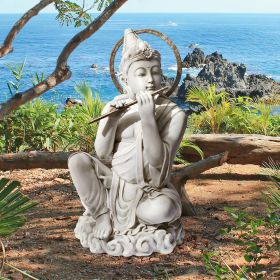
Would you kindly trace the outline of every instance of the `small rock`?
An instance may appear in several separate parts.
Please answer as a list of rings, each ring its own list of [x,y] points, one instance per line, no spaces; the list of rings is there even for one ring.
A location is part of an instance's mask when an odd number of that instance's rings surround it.
[[[148,260],[155,262],[159,262],[160,260],[160,258],[156,257],[152,257]]]
[[[18,272],[15,272],[9,275],[9,279],[14,280],[23,280],[24,279],[22,274]]]
[[[60,178],[55,178],[54,181],[60,183],[64,183],[64,179]]]

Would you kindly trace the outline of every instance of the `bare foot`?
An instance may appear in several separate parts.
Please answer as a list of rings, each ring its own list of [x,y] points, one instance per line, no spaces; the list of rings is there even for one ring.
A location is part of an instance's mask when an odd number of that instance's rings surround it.
[[[103,214],[96,219],[96,225],[95,225],[93,233],[96,238],[101,239],[107,239],[111,233],[112,231],[112,226],[111,224],[109,212]]]

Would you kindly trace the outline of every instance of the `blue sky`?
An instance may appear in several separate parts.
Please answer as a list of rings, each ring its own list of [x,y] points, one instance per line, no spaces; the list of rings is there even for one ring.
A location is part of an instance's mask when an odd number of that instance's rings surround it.
[[[224,13],[222,12],[230,13],[280,13],[280,0],[128,0],[128,2],[121,8],[119,12],[186,12],[184,13],[193,12],[213,12]],[[1,0],[0,9],[0,13],[22,13],[40,1],[38,0]],[[54,7],[48,7],[42,12],[55,12]]]

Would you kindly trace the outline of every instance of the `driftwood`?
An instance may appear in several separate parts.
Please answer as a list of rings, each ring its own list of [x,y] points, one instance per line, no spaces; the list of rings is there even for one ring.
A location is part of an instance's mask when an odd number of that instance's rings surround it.
[[[211,135],[193,135],[189,137],[190,141],[198,145],[203,151],[206,158],[195,163],[187,166],[174,167],[171,175],[171,179],[181,196],[183,208],[183,215],[189,216],[195,215],[195,211],[189,199],[184,187],[187,180],[195,177],[205,171],[214,167],[221,165],[225,162],[233,164],[261,164],[271,158],[275,161],[280,161],[280,137],[272,137],[257,135],[221,135],[213,134]],[[0,155],[0,170],[23,169],[42,168],[46,169],[63,168],[67,168],[67,160],[72,152],[35,152],[24,152],[13,154],[4,154]],[[191,150],[183,149],[182,154],[189,162],[196,159],[195,154]],[[216,155],[220,150],[220,154]]]
[[[48,152],[32,151],[30,152],[24,152],[5,154],[0,155],[0,170],[7,171],[5,170],[22,169],[28,169],[41,168],[48,169],[63,168],[67,168],[67,160],[71,153],[72,152]]]
[[[12,154],[4,154],[0,155],[0,170],[25,169],[41,168],[48,169],[63,168],[67,168],[67,162],[69,155],[70,157],[71,152],[58,152],[54,153],[48,152],[40,152],[34,151],[32,152],[23,152]],[[228,153],[226,152],[221,154],[213,156],[195,163],[188,166],[174,166],[171,175],[171,180],[174,185],[178,191],[180,193],[183,207],[183,215],[187,216],[191,216],[196,214],[194,208],[189,199],[184,187],[187,179],[194,178],[199,174],[211,168],[221,165],[226,162]]]
[[[226,152],[216,155],[210,157],[199,161],[193,164],[185,166],[174,167],[171,176],[171,181],[174,185],[179,193],[181,197],[182,205],[183,206],[182,213],[183,216],[190,216],[197,215],[194,208],[190,201],[185,189],[185,184],[188,179],[194,178],[201,173],[214,167],[219,166],[226,162],[228,158],[228,152]]]
[[[208,157],[225,151],[225,150],[229,152],[227,162],[230,164],[250,164],[261,165],[268,160],[269,157],[275,161],[280,161],[280,137],[274,137],[259,135],[220,134],[196,134],[191,136],[187,139],[201,148],[207,158]],[[198,155],[192,150],[186,148],[182,149],[182,157],[189,162],[194,162],[200,159],[199,158]]]

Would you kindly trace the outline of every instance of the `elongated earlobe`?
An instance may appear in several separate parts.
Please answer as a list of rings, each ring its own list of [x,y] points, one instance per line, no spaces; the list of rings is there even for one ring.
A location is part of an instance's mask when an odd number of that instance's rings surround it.
[[[119,80],[122,85],[122,86],[127,85],[127,77],[126,79],[121,71],[118,75]]]

